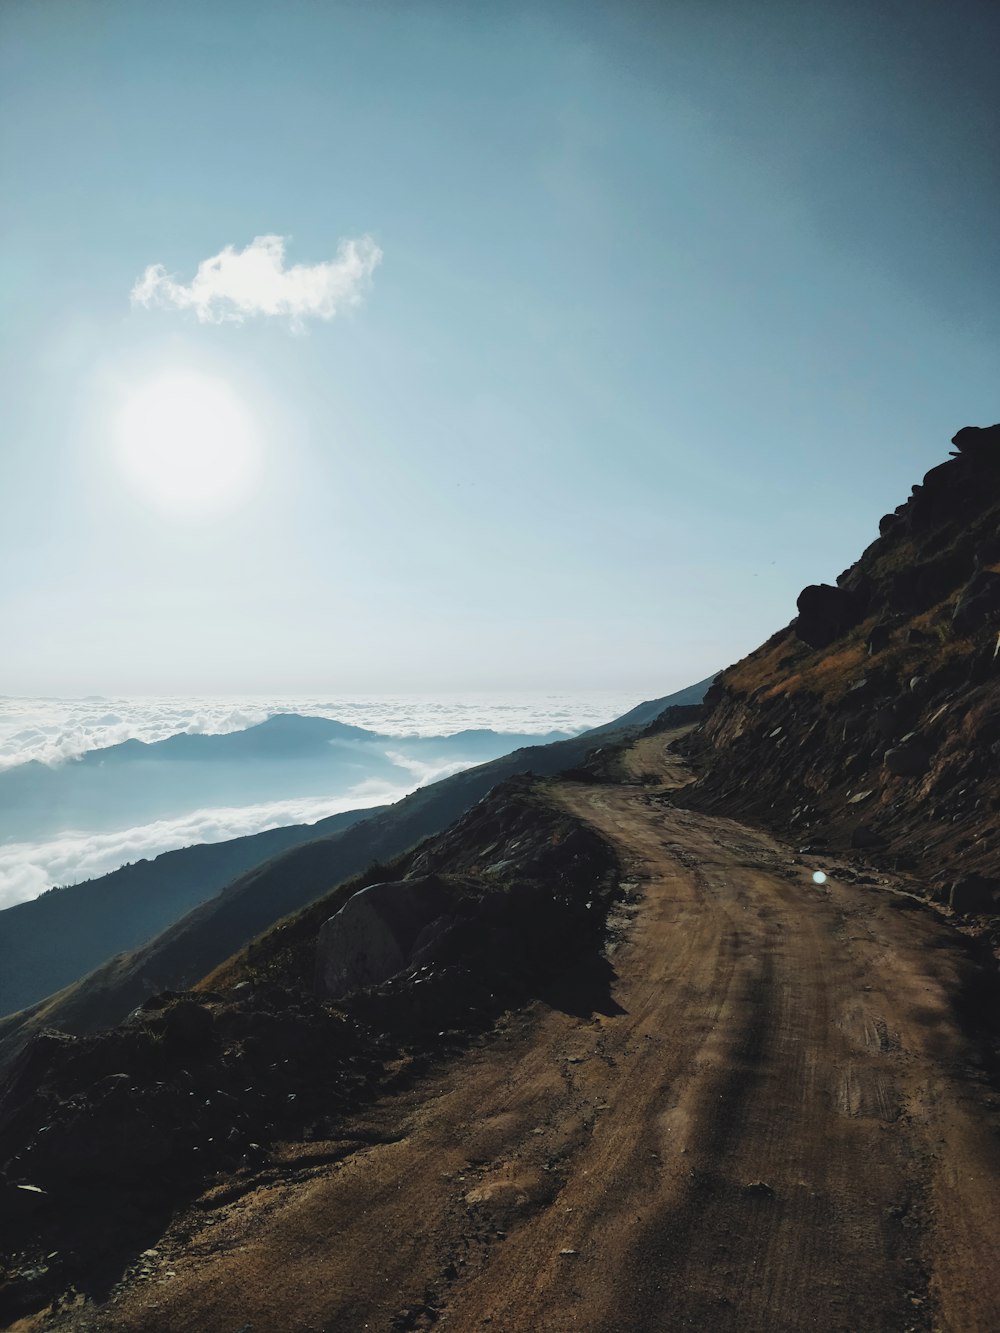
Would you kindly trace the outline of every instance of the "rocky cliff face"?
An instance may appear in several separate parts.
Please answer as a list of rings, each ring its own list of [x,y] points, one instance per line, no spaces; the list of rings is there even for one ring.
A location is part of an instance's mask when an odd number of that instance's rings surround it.
[[[1000,577],[1000,426],[959,430],[950,459],[929,471],[907,501],[880,521],[880,535],[835,584],[806,587],[798,599],[798,617],[747,658],[722,673],[707,696],[708,717],[690,745],[703,776],[686,798],[690,803],[768,824],[813,847],[853,848],[878,865],[910,871],[929,894],[959,912],[990,913],[1000,909]]]

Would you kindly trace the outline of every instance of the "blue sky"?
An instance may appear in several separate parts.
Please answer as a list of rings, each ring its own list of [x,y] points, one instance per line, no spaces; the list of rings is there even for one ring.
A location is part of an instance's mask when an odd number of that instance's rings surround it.
[[[791,618],[802,585],[835,577],[877,534],[877,521],[939,460],[958,426],[997,420],[1000,115],[994,76],[1000,28],[991,5],[922,3],[573,5],[17,3],[0,10],[2,377],[0,608],[5,638],[0,693],[59,693],[615,689],[650,697],[687,684],[738,658]],[[159,375],[195,372],[235,397],[253,420],[263,463],[257,486],[239,504],[199,514],[169,512],[127,483],[112,442],[123,404]],[[202,260],[265,235],[285,236],[287,264],[332,261],[342,240],[369,236],[383,254],[357,307],[324,319],[199,323],[193,311],[130,304],[129,291],[152,263],[188,284]]]

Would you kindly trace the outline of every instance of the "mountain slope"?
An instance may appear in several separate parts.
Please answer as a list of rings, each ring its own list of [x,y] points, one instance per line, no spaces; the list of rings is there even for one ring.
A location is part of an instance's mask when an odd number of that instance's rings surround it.
[[[705,700],[709,715],[690,747],[703,775],[686,797],[700,809],[724,811],[790,831],[803,844],[857,849],[881,864],[912,870],[938,899],[961,912],[994,912],[1000,905],[1000,841],[997,830],[1000,791],[1000,426],[959,431],[952,459],[932,469],[906,502],[881,521],[879,537],[834,584],[804,589],[797,619],[741,662],[721,673]]]
[[[7,1062],[32,1034],[52,1024],[71,1032],[86,1032],[121,1020],[134,1006],[156,990],[188,986],[288,912],[295,911],[343,879],[358,874],[374,861],[391,859],[425,838],[440,832],[501,781],[528,771],[546,776],[578,765],[593,747],[593,736],[584,736],[524,749],[421,788],[386,810],[360,822],[344,833],[310,842],[249,873],[134,952],[109,961],[81,981],[18,1014],[0,1020],[0,1066]]]
[[[336,832],[382,808],[371,806],[316,822],[169,852],[79,884],[52,891],[34,900],[0,911],[0,1014],[14,1012],[71,983],[112,956],[139,946],[246,872],[288,848]],[[447,736],[382,737],[329,720],[279,714],[254,728],[224,736],[177,736],[149,745],[136,741],[91,753],[73,767],[72,782],[95,784],[87,799],[100,804],[101,790],[95,777],[107,763],[116,768],[116,779],[127,786],[151,776],[147,766],[127,756],[157,753],[157,771],[167,767],[185,805],[191,802],[189,766],[196,752],[212,756],[196,764],[205,797],[220,796],[213,785],[236,766],[242,771],[258,762],[266,769],[268,784],[281,782],[285,768],[272,765],[297,754],[323,758],[332,741],[355,743],[359,738],[392,748],[392,759],[377,753],[378,763],[391,763],[395,785],[404,789],[436,772],[471,766],[521,745],[527,737],[484,729],[463,731]],[[326,766],[314,769],[308,785],[321,789],[330,776]],[[16,788],[20,768],[7,771],[6,777]],[[52,819],[57,809],[45,797],[46,818]],[[7,817],[17,829],[15,813],[7,809]],[[52,781],[65,780],[44,768]],[[295,780],[301,780],[304,769],[296,767]],[[143,799],[155,800],[153,789]]]
[[[70,984],[114,955],[137,947],[252,868],[297,845],[331,835],[379,812],[383,807],[340,813],[311,825],[292,825],[222,842],[184,848],[126,866],[104,876],[71,887],[56,889],[0,912],[0,1015],[15,1012]]]
[[[972,1002],[996,995],[971,944],[891,879],[875,894],[838,863],[820,887],[791,847],[729,819],[687,811],[675,803],[684,770],[662,730],[618,755],[624,782],[520,779],[500,786],[446,832],[384,872],[416,894],[432,875],[448,902],[448,926],[385,980],[326,1003],[312,984],[320,925],[362,895],[356,881],[280,925],[191,996],[157,998],[119,1029],[90,1039],[48,1039],[23,1062],[0,1099],[0,1151],[10,1184],[0,1196],[0,1232],[15,1249],[0,1300],[22,1333],[186,1333],[251,1327],[261,1333],[340,1329],[585,1329],[600,1333],[652,1333],[673,1326],[732,1333],[856,1329],[994,1329],[1000,1320],[995,1184],[1000,1168],[995,1102],[982,1071],[990,1050],[971,1020]],[[45,1309],[48,1299],[70,1288],[74,1299]]]
[[[614,721],[590,729],[586,734],[593,737],[605,735],[628,728],[636,728],[646,726],[655,721],[669,708],[700,705],[716,677],[713,676],[663,698],[644,702],[640,704]]]
[[[149,821],[181,817],[204,807],[243,806],[296,798],[321,798],[347,794],[362,783],[376,780],[396,790],[412,785],[414,760],[420,769],[476,763],[505,754],[520,746],[563,738],[566,733],[554,732],[544,736],[503,734],[485,728],[432,737],[383,735],[322,717],[278,714],[255,726],[223,734],[178,734],[151,743],[135,739],[88,752],[54,767],[34,761],[0,771],[0,836],[26,842],[52,836],[67,829],[113,832]]]

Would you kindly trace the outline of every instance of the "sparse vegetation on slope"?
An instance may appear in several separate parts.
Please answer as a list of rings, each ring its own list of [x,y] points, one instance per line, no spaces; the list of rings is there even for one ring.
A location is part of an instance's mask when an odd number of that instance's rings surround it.
[[[887,864],[913,872],[933,896],[959,913],[993,913],[1000,905],[1000,842],[996,830],[1000,777],[996,756],[1000,741],[1000,572],[1000,427],[959,432],[954,458],[930,471],[908,501],[882,520],[880,536],[833,586],[803,590],[797,621],[720,676],[707,697],[708,719],[689,745],[703,775],[685,798],[699,806],[762,821],[814,846],[853,847]]]

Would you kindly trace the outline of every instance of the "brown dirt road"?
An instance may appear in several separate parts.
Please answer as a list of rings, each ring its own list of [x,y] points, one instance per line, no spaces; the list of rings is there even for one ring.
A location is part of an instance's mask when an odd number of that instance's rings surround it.
[[[281,1177],[234,1198],[208,1196],[177,1223],[147,1263],[152,1275],[129,1282],[114,1303],[45,1327],[152,1333],[345,1333],[429,1328],[496,1333],[642,1333],[647,1330],[869,1331],[938,1329],[966,1333],[1000,1330],[1000,1105],[957,1018],[971,967],[953,932],[905,895],[832,877],[819,888],[786,847],[748,827],[671,807],[653,787],[563,783],[551,787],[557,799],[616,843],[630,871],[630,891],[612,923],[610,986],[599,975],[503,1021],[483,1044],[372,1109],[350,1142],[289,1147]],[[632,773],[662,772],[664,789],[682,779],[659,738],[631,756]]]

